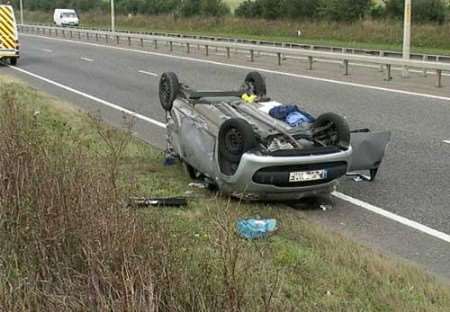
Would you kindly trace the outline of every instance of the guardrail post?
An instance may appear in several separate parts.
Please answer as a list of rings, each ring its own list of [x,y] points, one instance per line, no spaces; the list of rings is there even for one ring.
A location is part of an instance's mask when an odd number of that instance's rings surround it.
[[[209,46],[207,45],[205,45],[205,52],[206,56],[209,56]]]
[[[62,34],[64,38],[66,37],[65,32],[65,30],[62,30]]]
[[[226,47],[226,55],[229,60],[230,56],[231,58],[230,47]]]
[[[344,60],[343,62],[344,66],[344,75],[347,76],[349,75],[349,62],[348,60]]]
[[[382,72],[384,71],[384,65],[381,64],[380,67],[379,71]],[[380,51],[379,54],[380,57],[384,57],[384,51]]]
[[[143,49],[144,46],[144,42],[143,38],[140,38],[140,44]]]
[[[254,62],[254,50],[250,50],[250,61],[253,62]]]
[[[105,34],[105,40],[107,44],[109,40],[108,36],[109,38],[108,34]]]
[[[173,52],[173,42],[171,41],[169,42],[170,52]]]
[[[154,41],[154,49],[158,49],[158,43],[156,39]]]
[[[129,35],[128,40],[128,45],[131,46],[131,38]]]
[[[86,38],[89,42],[90,37],[89,36],[89,32],[86,32]]]
[[[96,41],[98,41],[98,33],[95,34]]]
[[[384,80],[390,81],[392,80],[391,65],[392,64],[386,64],[386,79]]]
[[[116,35],[116,42],[118,46],[120,43],[120,39],[119,35]]]
[[[190,45],[189,41],[186,45],[187,53],[188,54],[190,54]]]
[[[424,68],[423,71],[423,76],[426,77],[427,77],[427,68]],[[423,59],[422,59],[425,63],[428,59],[428,56],[427,55],[423,55]]]
[[[438,69],[436,71],[437,78],[437,82],[436,85],[438,88],[442,88],[442,70]]]
[[[81,39],[81,32],[78,32],[78,37],[80,41]]]
[[[278,61],[278,65],[281,66],[281,54],[279,51],[277,54]]]
[[[308,56],[308,70],[312,70],[313,68],[313,58],[312,56]]]
[[[70,37],[72,40],[73,37],[73,33],[71,29],[70,31]]]

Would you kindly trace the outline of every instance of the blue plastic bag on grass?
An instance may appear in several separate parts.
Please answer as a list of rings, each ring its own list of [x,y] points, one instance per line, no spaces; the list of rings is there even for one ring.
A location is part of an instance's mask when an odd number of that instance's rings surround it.
[[[239,235],[244,238],[249,239],[254,239],[265,238],[278,229],[278,224],[277,220],[273,219],[267,219],[263,220],[255,219],[241,219],[236,222],[236,229]]]

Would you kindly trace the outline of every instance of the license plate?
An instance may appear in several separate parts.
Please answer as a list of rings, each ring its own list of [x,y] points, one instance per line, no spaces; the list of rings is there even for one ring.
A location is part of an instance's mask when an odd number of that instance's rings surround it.
[[[289,182],[292,183],[298,182],[313,181],[325,179],[327,178],[327,171],[325,170],[314,170],[312,171],[291,172],[289,178]]]

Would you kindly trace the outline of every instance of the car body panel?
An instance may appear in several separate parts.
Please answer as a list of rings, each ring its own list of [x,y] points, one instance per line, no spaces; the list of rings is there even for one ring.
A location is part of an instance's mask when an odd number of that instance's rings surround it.
[[[292,200],[328,194],[334,190],[336,181],[351,169],[362,170],[371,170],[380,165],[387,144],[390,138],[390,133],[372,133],[365,131],[350,134],[351,143],[344,146],[327,146],[313,139],[314,128],[313,121],[297,127],[291,127],[286,122],[273,118],[269,113],[270,109],[283,104],[264,97],[249,103],[239,96],[233,95],[235,91],[225,92],[218,91],[215,97],[211,91],[193,91],[187,86],[180,84],[181,89],[167,112],[168,149],[210,183],[215,184],[221,192],[240,198],[252,200]],[[224,167],[224,162],[219,148],[221,127],[231,119],[244,119],[257,139],[256,147],[243,152],[230,170]],[[278,137],[286,139],[275,150],[271,150],[272,144]],[[297,180],[290,177],[295,176],[306,176],[317,173],[312,180],[301,178]]]

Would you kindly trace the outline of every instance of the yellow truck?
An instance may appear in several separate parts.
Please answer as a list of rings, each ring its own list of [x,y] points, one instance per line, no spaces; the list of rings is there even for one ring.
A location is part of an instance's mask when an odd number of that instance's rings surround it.
[[[19,58],[19,46],[17,26],[14,13],[12,6],[8,5],[0,5],[0,60],[9,59],[10,65],[16,65]]]

